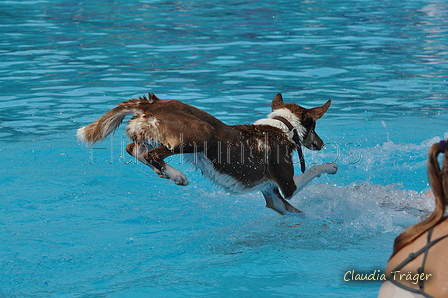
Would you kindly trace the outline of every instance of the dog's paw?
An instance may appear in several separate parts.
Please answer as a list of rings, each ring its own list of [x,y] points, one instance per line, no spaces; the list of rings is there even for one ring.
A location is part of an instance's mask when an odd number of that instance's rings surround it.
[[[178,185],[184,186],[188,185],[188,181],[185,175],[181,173],[179,174],[181,175],[176,176],[174,180],[172,176],[171,179],[172,180]]]
[[[334,163],[328,163],[323,165],[321,165],[325,168],[323,169],[325,173],[330,174],[336,174],[338,169],[338,165]]]
[[[184,186],[188,185],[188,181],[185,175],[179,171],[170,166],[166,166],[165,170],[164,168],[163,171],[163,172],[167,178],[171,179],[173,181],[178,185],[180,185]]]

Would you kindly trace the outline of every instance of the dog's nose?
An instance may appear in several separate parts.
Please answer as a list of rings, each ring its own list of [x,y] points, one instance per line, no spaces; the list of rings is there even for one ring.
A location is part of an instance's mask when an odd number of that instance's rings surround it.
[[[320,150],[326,145],[322,142],[316,142],[318,141],[314,142],[313,141],[312,148],[313,146],[313,150]]]

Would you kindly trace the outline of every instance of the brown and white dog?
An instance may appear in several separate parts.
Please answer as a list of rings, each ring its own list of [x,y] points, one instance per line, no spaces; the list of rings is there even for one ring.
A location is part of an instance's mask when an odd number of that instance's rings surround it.
[[[78,129],[77,135],[79,140],[89,144],[102,140],[119,126],[127,114],[134,114],[125,132],[133,142],[126,147],[128,153],[149,167],[162,178],[169,178],[179,185],[187,185],[188,181],[184,174],[167,164],[163,159],[175,154],[182,154],[185,159],[202,171],[203,175],[219,186],[232,193],[241,193],[258,190],[262,191],[268,207],[282,214],[289,212],[301,213],[284,199],[289,199],[313,179],[324,173],[335,174],[338,166],[334,163],[313,166],[306,171],[301,150],[301,144],[312,150],[321,150],[325,144],[315,132],[316,120],[322,117],[329,107],[332,100],[327,101],[323,106],[307,109],[295,104],[283,104],[282,94],[277,94],[272,101],[272,111],[267,118],[256,121],[253,125],[241,125],[229,126],[202,110],[175,100],[161,100],[151,93],[146,97],[140,97],[122,103],[89,125]],[[292,155],[295,148],[299,153],[303,174],[298,176],[294,175],[294,167]]]

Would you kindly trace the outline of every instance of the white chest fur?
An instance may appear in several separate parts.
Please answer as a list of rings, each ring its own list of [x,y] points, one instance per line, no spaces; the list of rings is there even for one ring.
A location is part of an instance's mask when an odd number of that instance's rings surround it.
[[[202,172],[204,176],[216,185],[226,190],[227,192],[235,194],[246,193],[262,189],[266,187],[269,182],[264,182],[254,187],[249,188],[239,181],[231,176],[220,172],[215,169],[212,163],[209,159],[205,157],[203,153],[192,153],[190,154],[183,154],[186,161],[193,165]]]

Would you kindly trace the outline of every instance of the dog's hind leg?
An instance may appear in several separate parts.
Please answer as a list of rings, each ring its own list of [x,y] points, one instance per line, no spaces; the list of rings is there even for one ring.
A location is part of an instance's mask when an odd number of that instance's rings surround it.
[[[158,173],[159,177],[168,178],[172,180],[179,185],[188,185],[188,181],[185,175],[176,169],[168,165],[164,160],[167,157],[172,155],[177,154],[163,145],[161,145],[152,149],[141,155],[147,165],[154,169],[154,172]]]
[[[148,146],[136,143],[132,143],[126,146],[126,151],[132,156],[141,162],[148,166],[157,174],[162,178],[168,178],[169,180],[169,177],[167,177],[161,172],[157,169],[151,164],[143,158],[143,154],[152,148],[148,148]]]
[[[163,171],[159,169],[152,164],[146,159],[144,158],[144,154],[148,152],[148,149],[152,149],[145,145],[134,143],[130,143],[132,144],[127,145],[126,149],[129,154],[135,158],[151,168],[160,178],[164,178],[174,180],[178,184],[183,185],[187,185],[188,181],[186,177],[179,171],[173,168],[164,162],[165,166]],[[176,180],[171,177],[177,177]]]
[[[266,201],[266,207],[270,208],[276,211],[281,214],[290,213],[302,213],[302,211],[301,211],[290,204],[282,197],[277,186],[272,185],[267,188],[263,190],[262,191],[264,197]]]

